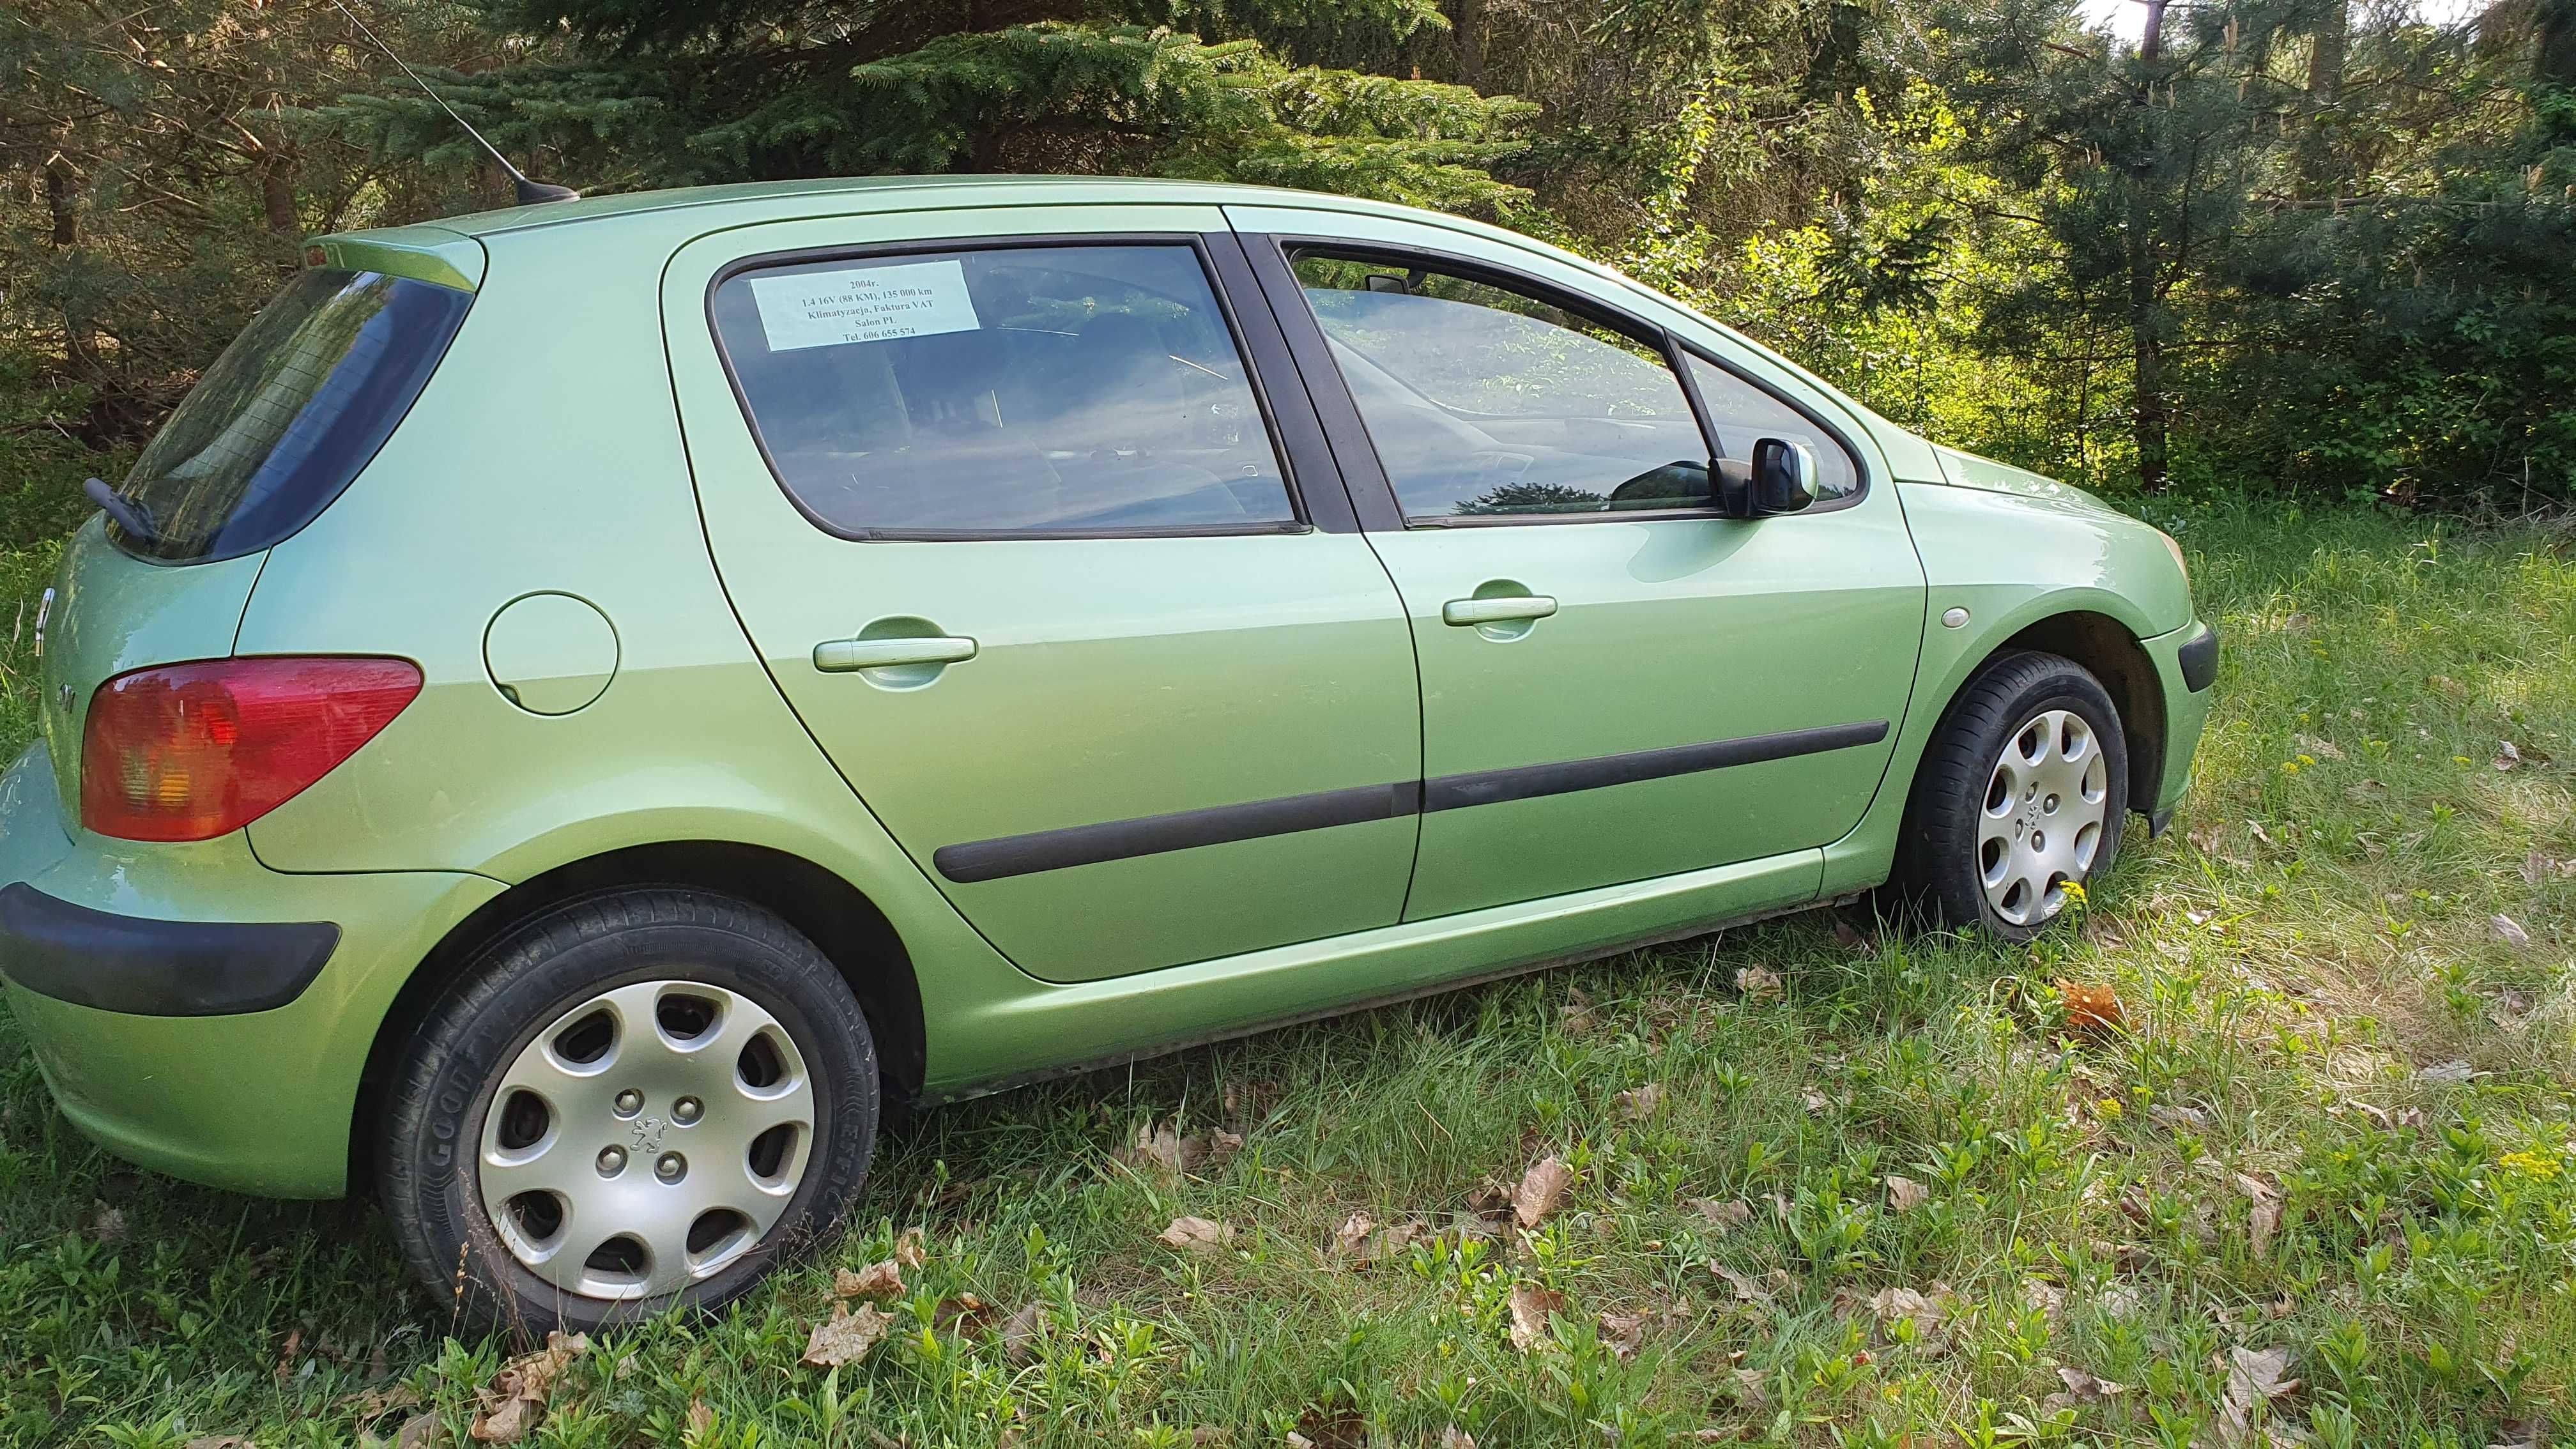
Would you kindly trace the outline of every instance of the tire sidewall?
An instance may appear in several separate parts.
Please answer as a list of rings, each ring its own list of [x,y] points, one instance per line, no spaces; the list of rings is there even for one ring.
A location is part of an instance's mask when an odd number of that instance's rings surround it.
[[[2044,666],[2012,679],[2012,671],[1998,667],[1977,683],[1996,691],[1998,707],[1988,721],[1953,720],[1963,733],[1955,744],[1975,768],[1955,776],[1931,807],[1950,813],[1961,847],[1942,849],[1924,867],[1942,913],[1955,923],[1975,922],[1998,939],[2014,942],[2031,940],[2065,915],[2063,911],[2030,925],[2017,924],[2002,917],[1987,898],[1977,860],[1975,829],[1994,766],[2007,745],[2032,718],[2051,710],[2068,710],[2085,720],[2103,754],[2106,770],[2104,819],[2095,856],[2083,879],[2087,889],[2113,866],[2122,841],[2128,808],[2128,760],[2124,727],[2107,692],[2082,666],[2051,656],[2025,656],[2026,661]]]
[[[424,1278],[468,1315],[538,1337],[555,1328],[586,1331],[724,1303],[834,1227],[865,1178],[879,1113],[877,1062],[864,1017],[828,960],[780,921],[744,907],[741,920],[598,921],[593,913],[610,899],[514,933],[470,982],[431,1013],[404,1064],[411,1121],[395,1121],[384,1146],[386,1206]],[[802,1180],[769,1233],[723,1270],[673,1293],[632,1300],[602,1300],[573,1295],[524,1267],[497,1235],[472,1173],[486,1118],[504,1071],[541,1032],[583,1001],[619,986],[650,980],[687,980],[739,993],[771,1013],[793,1041],[816,1088],[815,1136]]]

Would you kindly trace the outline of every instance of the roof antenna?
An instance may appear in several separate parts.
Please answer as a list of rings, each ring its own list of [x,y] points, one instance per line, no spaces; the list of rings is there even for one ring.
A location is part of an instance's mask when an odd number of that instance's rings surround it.
[[[520,205],[580,199],[581,192],[568,187],[532,180],[523,173],[442,98],[341,0],[330,0],[351,21],[363,35],[390,59],[436,104],[486,151],[512,179],[516,203]]]

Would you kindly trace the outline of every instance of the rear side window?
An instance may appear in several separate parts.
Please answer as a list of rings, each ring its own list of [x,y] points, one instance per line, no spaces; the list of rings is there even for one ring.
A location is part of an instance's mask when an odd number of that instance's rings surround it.
[[[710,304],[722,351],[748,418],[778,480],[809,518],[842,537],[1258,531],[1296,526],[1287,483],[1235,340],[1193,248],[1182,243],[978,248],[750,269],[721,281]]]
[[[228,558],[267,548],[294,533],[331,503],[380,448],[423,389],[473,300],[470,292],[379,273],[317,268],[300,273],[217,359],[144,451],[117,493],[151,526],[148,538],[116,527],[117,542],[138,555],[179,562]]]

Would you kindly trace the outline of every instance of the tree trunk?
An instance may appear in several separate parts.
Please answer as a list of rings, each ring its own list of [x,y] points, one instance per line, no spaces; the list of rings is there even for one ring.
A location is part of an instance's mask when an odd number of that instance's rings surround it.
[[[44,164],[44,189],[50,222],[50,244],[57,250],[71,250],[80,244],[80,232],[77,205],[77,180],[67,162],[58,154]],[[63,329],[66,370],[73,378],[86,379],[96,376],[97,364],[95,340],[88,319],[67,307],[63,317]]]
[[[67,164],[57,155],[44,166],[44,187],[51,223],[50,243],[56,249],[68,249],[78,244],[78,223],[75,207],[73,180]]]
[[[2344,78],[2349,32],[2348,0],[2328,0],[2313,32],[2307,81],[2306,116],[2293,153],[2293,194],[2303,199],[2321,192],[2331,195],[2336,189],[2338,168],[2333,153],[2330,114],[2337,108]]]
[[[2155,238],[2155,216],[2149,189],[2157,159],[2151,155],[2141,158],[2133,175],[2129,211],[2129,321],[2133,339],[2134,391],[2133,431],[2142,488],[2159,491],[2167,484],[2168,413],[2162,373],[2162,337],[2157,275],[2160,257]],[[2156,68],[2161,58],[2161,33],[2166,0],[2146,0],[2146,16],[2139,54],[2141,76],[2134,104],[2145,111],[2151,104]],[[2154,144],[2142,125],[2141,144]]]
[[[2535,61],[2535,78],[2545,83],[2576,88],[2576,0],[2538,0],[2537,11],[2538,46]]]
[[[273,151],[259,163],[258,172],[264,217],[271,232],[300,237],[303,231],[292,186],[296,163],[293,157]]]
[[[1452,0],[1449,11],[1456,57],[1455,83],[1480,91],[1485,90],[1488,55],[1488,35],[1485,0]]]

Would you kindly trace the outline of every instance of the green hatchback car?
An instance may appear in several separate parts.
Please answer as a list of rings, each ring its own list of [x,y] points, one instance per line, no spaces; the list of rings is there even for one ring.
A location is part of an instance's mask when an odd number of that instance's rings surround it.
[[[167,1173],[246,1192],[314,1198],[372,1186],[422,1280],[539,1332],[724,1301],[836,1222],[860,1189],[886,1102],[935,1102],[1889,888],[1943,920],[2018,940],[2112,858],[2132,808],[2160,828],[2187,785],[2217,657],[2171,540],[2068,487],[1921,441],[1743,337],[1603,267],[1490,226],[1387,205],[1256,188],[1097,179],[895,178],[616,195],[324,238],[71,540],[39,617],[42,738],[0,780],[0,974],[61,1110],[109,1149]]]

